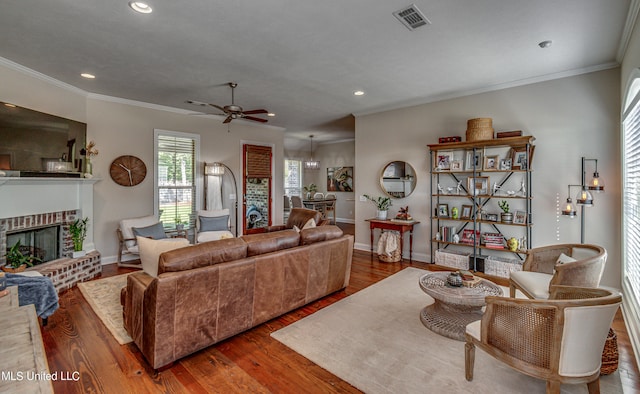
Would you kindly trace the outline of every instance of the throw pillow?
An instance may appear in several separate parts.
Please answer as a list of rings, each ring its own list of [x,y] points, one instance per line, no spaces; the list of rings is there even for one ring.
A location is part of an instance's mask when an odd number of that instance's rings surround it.
[[[302,230],[306,229],[310,228],[314,228],[316,227],[316,223],[313,217],[305,223],[302,229]],[[295,231],[300,232],[301,230],[301,229],[294,225],[293,228]]]
[[[211,217],[199,216],[200,226],[199,232],[218,231],[222,231],[229,230],[229,215],[225,215],[223,216]]]
[[[160,254],[172,250],[184,247],[189,245],[189,240],[182,238],[177,238],[158,240],[151,239],[143,237],[137,237],[137,240],[139,248],[139,253],[143,271],[153,277],[157,277],[159,258]]]
[[[573,262],[578,260],[566,255],[563,253],[561,253],[556,262],[556,264],[563,264]]]
[[[150,226],[137,228],[133,226],[132,230],[135,237],[142,237],[156,239],[156,240],[161,239],[167,238],[162,222],[159,222]]]

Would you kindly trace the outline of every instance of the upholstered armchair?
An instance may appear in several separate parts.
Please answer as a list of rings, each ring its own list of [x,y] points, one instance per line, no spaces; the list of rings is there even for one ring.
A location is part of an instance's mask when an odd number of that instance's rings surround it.
[[[480,348],[491,356],[518,371],[533,377],[546,380],[546,393],[560,393],[560,385],[587,383],[590,393],[599,393],[599,379],[603,349],[611,323],[621,302],[621,295],[604,289],[566,286],[553,286],[549,300],[521,299],[501,297],[486,297],[486,309],[481,319],[466,326],[465,363],[465,378],[472,382],[476,347]]]
[[[314,219],[315,225],[318,226],[328,224],[328,220],[322,218],[322,213],[314,210],[303,208],[292,208],[288,218],[286,224],[280,225],[275,225],[267,227],[266,231],[269,232],[278,231],[286,229],[293,229],[295,225],[299,229],[301,229],[308,223],[310,219]]]
[[[140,267],[140,264],[129,264],[121,262],[123,255],[139,255],[139,248],[136,240],[136,236],[140,236],[148,238],[159,239],[165,239],[166,237],[162,224],[155,215],[125,219],[121,220],[116,231],[119,243],[119,247],[117,261],[118,265],[123,266],[131,266]]]
[[[523,270],[510,273],[510,296],[515,297],[516,289],[521,291],[524,295],[530,298],[543,299],[549,298],[549,291],[550,285],[564,285],[588,287],[598,287],[603,273],[607,257],[607,253],[605,249],[599,246],[586,244],[560,244],[536,248],[529,250],[528,255],[523,264]]]
[[[221,209],[217,210],[201,210],[197,211],[197,215],[195,221],[195,243],[199,243],[217,240],[224,238],[233,238],[234,236],[230,229],[230,213],[229,209]]]

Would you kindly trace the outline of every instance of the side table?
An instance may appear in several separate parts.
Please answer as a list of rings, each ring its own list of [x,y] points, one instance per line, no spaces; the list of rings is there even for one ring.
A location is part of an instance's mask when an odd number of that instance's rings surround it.
[[[373,219],[367,219],[370,225],[370,232],[371,254],[373,256],[374,233],[374,229],[398,231],[400,234],[400,245],[401,257],[402,259],[403,243],[404,233],[408,231],[410,235],[409,242],[409,261],[412,262],[412,253],[413,231],[414,225],[419,224],[419,221],[410,221],[389,219],[385,220],[371,218]]]

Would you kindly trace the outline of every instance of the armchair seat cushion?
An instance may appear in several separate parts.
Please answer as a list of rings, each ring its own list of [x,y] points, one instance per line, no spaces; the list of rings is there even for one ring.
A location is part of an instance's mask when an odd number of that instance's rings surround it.
[[[538,272],[516,271],[510,273],[510,280],[519,286],[518,287],[526,289],[536,299],[549,299],[549,286],[553,275]]]

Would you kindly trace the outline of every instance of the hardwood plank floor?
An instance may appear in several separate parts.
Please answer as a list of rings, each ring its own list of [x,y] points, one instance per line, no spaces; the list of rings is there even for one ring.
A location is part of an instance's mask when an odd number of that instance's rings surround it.
[[[347,288],[178,361],[169,368],[157,374],[151,370],[134,344],[119,345],[97,317],[76,287],[60,295],[60,309],[49,319],[49,323],[42,330],[50,371],[64,373],[80,372],[80,380],[53,381],[55,393],[301,393],[360,393],[357,389],[269,337],[275,331],[389,276],[409,266],[427,269],[437,268],[430,264],[420,263],[381,263],[367,252],[355,251],[350,284]],[[640,392],[639,373],[621,314],[617,314],[613,327],[617,333],[620,358],[620,370],[625,392]],[[104,266],[102,278],[133,271],[113,264]],[[341,225],[346,232],[353,231],[353,225]]]

